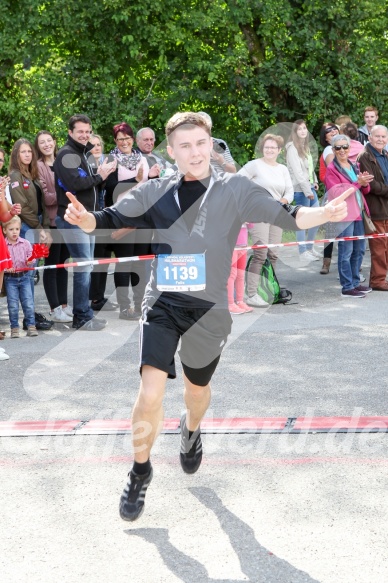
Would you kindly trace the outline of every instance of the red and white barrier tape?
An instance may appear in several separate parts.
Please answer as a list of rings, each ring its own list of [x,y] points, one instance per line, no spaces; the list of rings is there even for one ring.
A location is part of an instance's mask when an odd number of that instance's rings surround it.
[[[144,255],[142,256],[138,256],[119,258],[95,259],[95,260],[76,262],[69,262],[64,264],[46,265],[21,269],[17,269],[16,271],[39,271],[47,269],[51,269],[81,267],[93,265],[101,265],[113,263],[122,263],[155,259],[156,255]],[[236,250],[244,249],[248,250],[272,248],[291,247],[302,245],[311,245],[321,243],[326,243],[370,239],[374,239],[384,237],[388,237],[388,233],[379,233],[377,234],[326,239],[322,239],[310,241],[305,241],[301,242],[295,241],[284,243],[255,245],[243,247],[237,247]]]

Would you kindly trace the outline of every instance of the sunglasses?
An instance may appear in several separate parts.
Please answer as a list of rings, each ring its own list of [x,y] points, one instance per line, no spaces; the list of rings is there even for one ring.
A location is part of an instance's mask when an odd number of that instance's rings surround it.
[[[332,127],[334,126],[327,128],[326,127],[325,134],[327,134],[335,130],[338,131],[338,128],[336,127]]]
[[[346,145],[334,146],[334,150],[336,151],[340,151],[341,149],[346,150],[350,149],[349,148],[349,146],[347,143]]]

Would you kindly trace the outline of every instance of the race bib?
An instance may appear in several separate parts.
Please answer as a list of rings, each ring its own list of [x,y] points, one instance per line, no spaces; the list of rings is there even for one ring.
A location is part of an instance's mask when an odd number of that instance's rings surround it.
[[[198,291],[206,289],[206,275],[205,254],[198,254],[188,255],[158,255],[157,274],[157,289],[160,291],[174,291],[178,292],[189,291]]]

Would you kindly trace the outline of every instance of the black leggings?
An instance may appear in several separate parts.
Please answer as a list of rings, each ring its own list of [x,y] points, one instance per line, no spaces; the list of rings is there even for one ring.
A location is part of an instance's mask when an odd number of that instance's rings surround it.
[[[330,243],[328,243],[324,248],[324,258],[327,259],[331,259],[332,256],[334,243],[332,242]]]
[[[148,268],[149,261],[140,261],[136,262],[118,263],[115,266],[114,279],[118,304],[122,310],[130,307],[129,290],[129,285],[132,286],[135,310],[140,311],[146,285],[148,281]],[[130,242],[125,242],[125,237],[122,240],[97,243],[95,246],[94,258],[109,258],[113,252],[116,258],[129,257],[140,255],[146,255],[151,253],[150,244],[138,244]],[[91,283],[89,297],[90,300],[98,301],[104,298],[107,276],[108,265],[96,265],[91,275]]]
[[[48,269],[43,271],[43,283],[46,296],[51,309],[67,304],[68,273],[66,268],[59,268],[57,269]],[[50,246],[49,255],[45,260],[45,265],[51,265],[62,264],[66,262],[70,255],[68,249],[56,227],[50,227],[50,231],[53,239],[52,245]]]

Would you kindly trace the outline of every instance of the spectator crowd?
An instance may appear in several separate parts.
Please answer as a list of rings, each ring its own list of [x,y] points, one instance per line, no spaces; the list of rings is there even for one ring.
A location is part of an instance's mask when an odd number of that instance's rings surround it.
[[[38,336],[38,330],[48,330],[56,323],[67,323],[77,330],[100,331],[107,323],[98,313],[107,310],[117,311],[122,320],[138,320],[149,273],[148,261],[116,263],[114,274],[116,303],[106,298],[107,264],[74,268],[72,297],[68,298],[68,271],[62,268],[43,270],[43,285],[49,309],[49,319],[34,310],[34,267],[39,260],[48,266],[66,263],[70,259],[77,262],[89,262],[94,259],[121,258],[152,254],[151,244],[140,230],[128,228],[88,234],[65,220],[65,212],[69,201],[66,192],[73,193],[88,211],[98,211],[115,204],[133,188],[147,181],[170,176],[178,170],[162,151],[155,149],[155,132],[147,126],[136,131],[125,121],[112,127],[113,148],[105,154],[103,138],[92,130],[91,120],[86,115],[78,114],[69,119],[67,141],[60,149],[53,134],[46,130],[38,131],[33,144],[25,138],[18,139],[13,146],[6,171],[6,152],[0,147],[0,219],[2,226],[0,237],[0,285],[7,302],[11,338],[19,338],[19,303],[25,316],[22,325],[28,337]],[[327,238],[353,237],[373,233],[388,233],[388,129],[378,123],[378,110],[373,107],[365,107],[363,126],[359,127],[346,115],[323,124],[318,139],[322,152],[319,161],[319,178],[324,188],[323,204],[336,198],[351,186],[355,191],[348,199],[348,216],[333,235],[327,223]],[[312,137],[304,120],[294,121],[286,138],[272,128],[258,140],[257,157],[239,169],[227,143],[221,138],[213,138],[212,171],[218,173],[240,173],[264,188],[280,204],[314,207],[319,205],[318,193],[319,183],[316,173]],[[279,248],[255,249],[246,275],[248,236],[253,245],[280,244],[283,230],[267,223],[242,224],[233,256],[228,287],[229,312],[236,316],[270,305],[260,295],[260,279],[263,265],[267,258],[275,269]],[[369,282],[363,286],[362,263],[366,246],[365,238],[338,242],[338,271],[342,297],[363,298],[373,290],[387,291],[388,237],[370,238],[371,267]],[[318,230],[313,228],[296,232],[300,263],[305,264],[322,260],[321,275],[329,274],[334,243],[326,244],[322,255],[313,245]],[[0,347],[0,360],[8,360],[8,355]],[[201,113],[211,125],[211,119],[206,112]],[[0,340],[7,335],[3,329]]]

